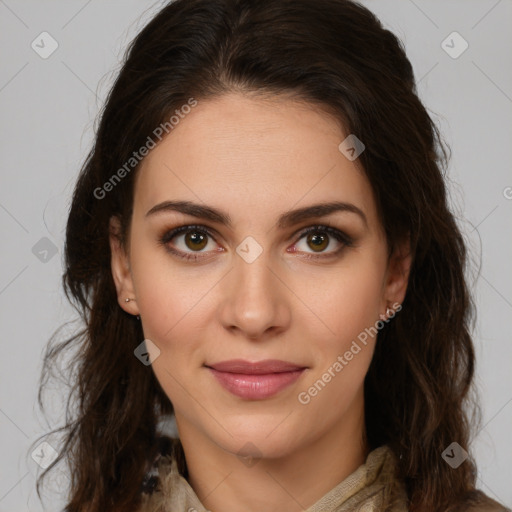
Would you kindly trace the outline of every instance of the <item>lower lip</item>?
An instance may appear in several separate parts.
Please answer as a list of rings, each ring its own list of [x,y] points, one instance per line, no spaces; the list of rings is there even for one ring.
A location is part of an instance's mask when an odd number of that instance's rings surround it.
[[[303,373],[304,369],[288,372],[264,374],[259,375],[239,374],[218,371],[212,368],[208,368],[223,387],[235,395],[243,399],[258,400],[268,398],[278,393],[296,381]]]

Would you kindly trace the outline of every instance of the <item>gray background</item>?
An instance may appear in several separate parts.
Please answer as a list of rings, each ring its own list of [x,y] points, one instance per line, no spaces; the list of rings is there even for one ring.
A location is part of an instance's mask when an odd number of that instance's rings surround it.
[[[56,328],[75,316],[63,295],[60,283],[65,220],[74,180],[92,141],[95,117],[105,98],[126,45],[163,3],[129,0],[53,0],[0,0],[0,69],[1,151],[0,225],[2,243],[0,273],[0,306],[3,356],[0,361],[0,512],[42,511],[34,488],[35,477],[42,471],[32,458],[28,447],[38,437],[61,423],[65,388],[57,383],[49,397],[48,425],[35,404],[43,347]],[[420,95],[453,151],[449,172],[451,201],[474,254],[475,268],[481,263],[480,278],[473,272],[469,279],[477,301],[478,319],[474,334],[477,353],[477,382],[482,401],[483,425],[472,446],[479,466],[478,486],[490,495],[512,506],[511,470],[512,383],[511,360],[512,273],[509,267],[512,254],[512,174],[509,167],[512,160],[512,70],[510,66],[512,4],[511,0],[367,0],[363,2],[403,40],[414,67]],[[59,43],[56,51],[44,60],[30,45],[45,30]],[[455,59],[442,48],[443,41],[455,30],[470,44],[466,51]],[[64,504],[57,494],[46,493],[49,510],[58,510]],[[462,49],[462,40],[452,37],[446,41],[452,53]],[[62,490],[66,476],[56,480],[54,488]],[[44,47],[51,48],[47,38]]]

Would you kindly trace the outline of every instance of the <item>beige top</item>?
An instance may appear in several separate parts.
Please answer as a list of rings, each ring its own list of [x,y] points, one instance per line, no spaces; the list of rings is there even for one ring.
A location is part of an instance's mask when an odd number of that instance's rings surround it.
[[[395,476],[396,459],[390,448],[385,445],[375,449],[369,453],[365,462],[351,474],[304,512],[407,512],[407,497],[403,485]],[[160,484],[152,494],[142,494],[142,505],[137,512],[208,512],[188,482],[179,472],[176,460],[170,456],[162,456],[156,464],[160,480]],[[476,508],[467,509],[476,512],[491,512],[506,511],[497,503],[489,499],[489,505]]]

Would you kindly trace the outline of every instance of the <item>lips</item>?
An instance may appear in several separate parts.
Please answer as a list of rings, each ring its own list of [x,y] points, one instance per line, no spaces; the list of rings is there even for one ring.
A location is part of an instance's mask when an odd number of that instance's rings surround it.
[[[293,363],[277,360],[267,360],[255,362],[240,360],[231,360],[204,366],[206,366],[221,385],[228,391],[241,398],[249,400],[262,400],[275,395],[295,382],[302,374],[306,368]]]
[[[256,362],[251,362],[239,359],[212,364],[207,366],[221,372],[245,374],[250,375],[260,375],[272,373],[278,373],[294,371],[305,368],[295,364],[279,360],[264,360]]]

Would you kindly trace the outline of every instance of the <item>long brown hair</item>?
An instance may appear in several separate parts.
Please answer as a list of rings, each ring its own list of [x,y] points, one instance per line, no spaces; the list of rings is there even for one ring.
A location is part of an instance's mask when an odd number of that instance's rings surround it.
[[[465,280],[466,251],[463,239],[447,203],[444,176],[448,155],[437,129],[417,95],[412,67],[399,40],[364,7],[348,0],[176,0],[162,9],[131,43],[123,65],[103,109],[94,144],[80,172],[71,203],[66,232],[64,290],[83,321],[84,328],[56,346],[48,345],[40,384],[39,405],[49,368],[66,349],[77,348],[69,367],[72,388],[65,425],[56,431],[64,435],[59,457],[38,480],[38,494],[41,480],[64,456],[69,464],[71,483],[67,512],[132,511],[138,506],[142,480],[157,450],[158,420],[173,413],[172,404],[159,385],[150,366],[143,366],[133,353],[144,338],[140,322],[120,309],[110,267],[109,218],[116,214],[122,221],[122,242],[129,231],[137,164],[106,190],[106,184],[160,126],[192,98],[200,101],[232,91],[256,91],[291,94],[310,103],[322,105],[334,113],[349,133],[355,134],[367,146],[359,159],[372,186],[390,250],[404,238],[409,238],[413,257],[408,290],[399,315],[382,329],[365,382],[366,431],[370,449],[387,443],[397,456],[399,476],[406,485],[411,511],[426,512],[464,510],[466,505],[484,496],[475,490],[476,468],[471,457],[454,471],[440,454],[454,441],[468,450],[472,428],[476,427],[480,417],[472,386],[475,358],[470,332],[473,310]]]

